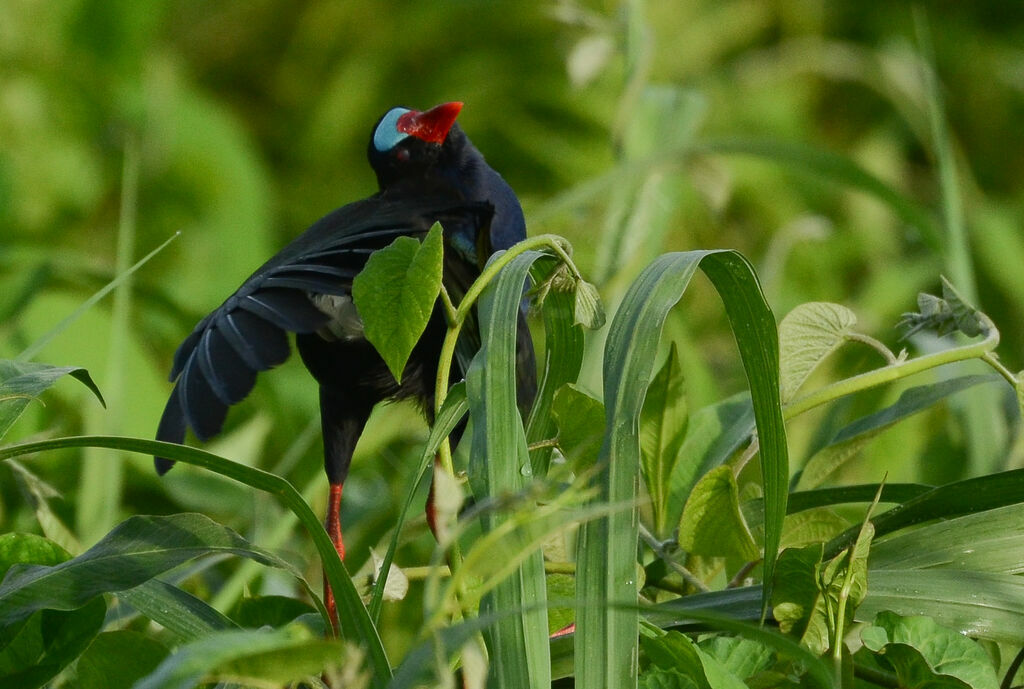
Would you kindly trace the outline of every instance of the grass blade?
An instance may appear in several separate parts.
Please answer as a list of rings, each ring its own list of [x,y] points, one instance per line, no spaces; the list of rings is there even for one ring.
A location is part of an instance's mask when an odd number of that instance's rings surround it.
[[[526,487],[531,467],[525,433],[516,403],[516,370],[508,363],[516,360],[516,327],[523,286],[531,266],[542,254],[530,251],[517,256],[501,271],[482,296],[478,306],[481,346],[467,374],[467,389],[473,426],[470,472],[476,477],[471,480],[477,498],[520,492]],[[491,676],[501,687],[550,687],[550,666],[546,602],[546,584],[542,553],[538,550],[528,556],[513,574],[495,586],[481,605],[481,613],[515,611],[512,615],[501,615],[487,632],[490,642]],[[509,516],[499,511],[487,511],[482,517],[485,533],[497,529]]]

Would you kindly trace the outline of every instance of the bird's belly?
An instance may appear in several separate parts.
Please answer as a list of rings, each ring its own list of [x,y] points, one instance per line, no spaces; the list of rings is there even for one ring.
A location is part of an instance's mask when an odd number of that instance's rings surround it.
[[[365,339],[363,323],[353,302],[351,297],[347,295],[334,295],[311,293],[306,294],[316,308],[329,317],[329,321],[316,333],[325,340],[334,340],[353,341]]]

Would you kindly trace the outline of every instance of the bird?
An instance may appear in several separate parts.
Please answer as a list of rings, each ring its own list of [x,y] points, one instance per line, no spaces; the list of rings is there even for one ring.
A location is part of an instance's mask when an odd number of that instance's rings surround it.
[[[450,296],[462,297],[493,252],[509,248],[526,236],[525,218],[516,194],[500,174],[491,167],[455,121],[464,104],[450,101],[424,111],[401,107],[390,108],[373,127],[366,155],[380,189],[369,197],[344,205],[314,223],[261,266],[216,309],[200,321],[175,352],[169,378],[174,384],[157,428],[156,439],[183,445],[188,428],[203,442],[221,432],[229,407],[243,400],[255,386],[257,373],[285,362],[290,352],[288,332],[293,334],[300,358],[318,385],[324,460],[329,490],[325,528],[341,559],[346,555],[340,521],[341,495],[355,448],[373,407],[384,401],[414,399],[432,424],[440,353],[447,326],[443,304],[436,302],[427,325],[412,352],[399,383],[366,337],[351,295],[353,280],[371,255],[401,236],[423,237],[436,221],[442,224],[444,241],[443,283]],[[517,400],[524,415],[536,392],[536,362],[526,320],[525,298],[517,326]],[[174,465],[168,458],[154,457],[156,471],[162,476]],[[333,595],[325,582],[325,602],[337,627]],[[470,347],[480,346],[474,325],[463,330]],[[450,381],[463,379],[465,362],[455,361]],[[428,521],[433,529],[431,506],[428,499]],[[456,443],[464,424],[452,435]]]

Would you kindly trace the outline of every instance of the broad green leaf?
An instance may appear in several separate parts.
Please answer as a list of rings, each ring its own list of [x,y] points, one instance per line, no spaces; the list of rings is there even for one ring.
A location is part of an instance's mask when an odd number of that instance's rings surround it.
[[[528,483],[532,470],[525,431],[517,406],[516,370],[510,363],[516,361],[516,329],[523,286],[532,264],[543,254],[528,250],[512,259],[484,291],[478,304],[478,317],[481,345],[467,373],[466,384],[473,429],[470,465],[470,482],[478,500],[522,491]],[[537,548],[518,561],[510,557],[518,566],[498,582],[481,603],[482,613],[512,611],[513,615],[501,616],[486,632],[489,643],[491,683],[499,687],[541,687],[551,685],[545,579],[542,552]],[[484,513],[481,519],[485,535],[499,532],[512,515],[492,510]],[[468,556],[461,569],[472,570]],[[518,542],[511,538],[509,546]]]
[[[645,610],[645,617],[651,619],[657,616],[659,627],[668,624],[678,625],[680,619],[692,623],[700,623],[703,630],[710,629],[727,632],[736,637],[740,637],[756,642],[782,656],[797,661],[806,671],[802,678],[801,686],[834,687],[832,671],[829,665],[792,639],[768,627],[738,620],[721,606],[713,605],[694,604],[690,599],[697,598],[708,604],[712,600],[721,601],[726,599],[759,596],[759,588],[749,587],[746,591],[715,592],[711,594],[699,594],[682,598],[656,606],[657,614],[651,609]],[[748,607],[744,606],[749,613],[753,613],[755,622],[760,611],[760,604]],[[667,612],[677,610],[675,617],[663,617]]]
[[[771,664],[773,656],[772,651],[760,643],[740,637],[725,636],[717,635],[697,642],[697,647],[703,652],[717,660],[726,670],[739,679],[744,680],[765,669]]]
[[[862,630],[861,637],[866,647],[877,654],[877,659],[895,670],[901,686],[910,689],[998,689],[999,683],[989,656],[977,643],[952,630],[941,627],[928,617],[903,617],[891,612],[882,612],[876,618],[873,625]]]
[[[440,224],[435,223],[422,242],[410,237],[399,237],[390,245],[371,254],[364,268],[353,281],[352,298],[363,324],[365,335],[381,355],[396,380],[400,382],[408,358],[426,327],[441,289],[443,258],[443,236]]]
[[[703,651],[686,636],[676,631],[670,631],[662,636],[653,637],[641,636],[641,646],[651,663],[663,670],[675,670],[689,680],[693,685],[702,689],[746,689],[746,685],[712,655]]]
[[[82,555],[54,566],[14,565],[0,586],[0,625],[10,625],[41,609],[71,610],[79,607],[98,595],[133,588],[157,575],[200,555],[226,553],[248,557],[264,564],[283,568],[298,576],[294,569],[276,557],[251,545],[236,533],[198,514],[181,514],[166,516],[138,516],[129,518]]]
[[[773,613],[782,631],[797,634],[802,644],[818,655],[824,654],[845,631],[845,626],[853,621],[853,613],[864,598],[867,588],[867,558],[873,533],[870,521],[861,526],[860,535],[854,547],[825,562],[821,562],[822,547],[820,543],[797,549],[785,550],[780,560],[775,591]],[[844,629],[838,629],[841,605],[848,609],[842,615]]]
[[[783,633],[794,635],[814,653],[820,654],[828,647],[828,631],[821,613],[820,593],[816,571],[821,561],[822,548],[820,543],[801,548],[785,550],[780,556],[776,573],[777,579],[773,592],[773,615]]]
[[[318,675],[326,669],[338,665],[344,657],[344,645],[340,642],[314,638],[304,626],[293,624],[281,629],[241,630],[217,632],[195,642],[182,646],[160,663],[156,670],[134,685],[134,689],[190,689],[205,679],[214,679],[222,676],[236,682],[287,683]]]
[[[844,519],[828,508],[815,508],[788,515],[786,519],[780,547],[787,548],[796,548],[815,543],[819,543],[829,540],[843,531],[849,525],[849,520]]]
[[[567,384],[556,392],[552,408],[552,412],[558,428],[558,445],[571,467],[590,467],[594,465],[601,447],[605,430],[605,410],[603,404],[590,396],[572,384]]]
[[[930,524],[904,533],[900,533],[875,544],[872,549],[871,567],[890,569],[921,569],[937,567],[1010,574],[1024,573],[1024,502]]]
[[[609,330],[604,359],[604,393],[608,430],[598,463],[599,500],[612,504],[634,504],[639,471],[639,414],[649,383],[661,330],[668,311],[681,297],[698,266],[705,271],[722,298],[736,337],[751,391],[759,435],[766,510],[765,591],[769,592],[786,505],[788,460],[778,384],[778,344],[775,323],[749,262],[733,251],[670,253],[657,259],[641,273],[625,295]],[[614,689],[636,685],[638,620],[631,608],[636,602],[636,557],[638,534],[635,508],[586,523],[578,540],[577,625],[576,681],[584,685]]]
[[[811,302],[797,306],[784,317],[779,325],[780,367],[781,396],[784,403],[792,399],[817,366],[844,343],[856,322],[856,315],[845,306],[824,302]]]
[[[38,363],[0,359],[0,437],[1,439],[20,416],[31,401],[35,399],[63,376],[69,375],[78,380],[88,387],[102,404],[104,403],[102,395],[86,370],[80,367],[61,367]]]
[[[70,559],[70,554],[62,547],[48,539],[34,534],[12,533],[0,534],[0,581],[2,581],[10,568],[16,564],[35,564],[53,566]]]
[[[671,485],[670,478],[687,430],[688,410],[681,368],[675,343],[671,343],[667,358],[662,367],[654,377],[647,392],[640,419],[641,468],[652,503],[655,531],[657,535],[665,537],[668,526],[667,518],[668,495]]]
[[[596,287],[585,280],[578,280],[576,284],[574,306],[574,323],[592,330],[600,329],[605,324],[606,318],[604,308],[600,296]]]
[[[106,610],[104,600],[97,599],[78,609],[65,611],[41,610],[14,624],[5,625],[0,634],[0,685],[30,689],[43,685],[73,661],[86,648],[102,627]],[[11,567],[29,565],[55,565],[67,560],[70,556],[59,546],[37,535],[12,533],[0,536],[0,580]]]
[[[95,598],[80,608],[73,610],[40,610],[29,616],[23,624],[14,624],[15,631],[0,651],[0,686],[22,689],[32,689],[42,686],[77,658],[86,648],[103,627],[107,604],[100,598]]]
[[[144,634],[130,630],[117,630],[103,633],[94,639],[88,649],[79,659],[76,665],[76,686],[82,689],[131,689],[137,681],[150,674],[168,656],[168,650],[163,644]]]
[[[880,612],[889,611],[908,616],[924,615],[933,618],[937,623],[966,635],[1019,646],[1024,645],[1024,578],[1019,576],[953,569],[873,569],[869,570],[869,591],[856,614],[857,621],[870,621]]]
[[[760,554],[739,509],[738,489],[731,467],[723,465],[712,470],[698,482],[685,506],[679,528],[678,540],[681,547],[691,553],[707,556],[735,557],[748,561],[758,559]]]

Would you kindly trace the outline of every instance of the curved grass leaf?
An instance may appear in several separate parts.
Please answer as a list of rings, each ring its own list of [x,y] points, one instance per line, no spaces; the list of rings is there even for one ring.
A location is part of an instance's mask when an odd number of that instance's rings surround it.
[[[955,482],[929,490],[872,519],[877,538],[905,527],[935,519],[945,519],[1024,502],[1024,470],[1019,469]],[[855,540],[860,527],[853,527],[826,544],[826,557],[832,557]]]
[[[871,555],[871,568],[890,569],[921,569],[937,567],[1008,574],[1024,573],[1024,502],[995,509],[929,524],[906,533],[899,533],[890,538],[874,544]]]
[[[31,362],[0,359],[0,438],[2,438],[23,412],[30,402],[50,387],[63,376],[69,375],[86,385],[101,403],[105,404],[102,395],[86,369],[79,367],[61,367]]]
[[[941,625],[970,636],[1024,646],[1024,577],[1012,575],[951,569],[872,569],[868,573],[868,594],[856,612],[857,621],[871,622],[880,612],[890,611],[907,616],[921,615],[931,617]]]
[[[325,575],[335,596],[342,625],[342,632],[356,640],[366,649],[375,687],[383,687],[391,676],[391,668],[379,637],[352,581],[319,520],[302,497],[288,481],[278,476],[252,467],[248,467],[201,450],[171,443],[133,438],[106,436],[81,436],[25,443],[0,448],[0,460],[31,453],[71,447],[98,447],[122,450],[152,456],[158,456],[206,468],[275,496],[294,513],[311,538],[320,556]],[[317,597],[313,596],[327,625],[329,620]]]
[[[176,586],[158,579],[152,579],[134,588],[119,592],[117,597],[176,636],[183,642],[189,642],[201,638],[210,632],[239,627],[233,621],[208,604]]]
[[[248,557],[265,564],[289,570],[301,579],[300,575],[282,560],[253,546],[235,532],[199,514],[179,514],[166,516],[134,516],[123,522],[82,555],[53,566],[29,565],[14,565],[0,586],[0,625],[10,625],[41,609],[68,610],[76,609],[98,595],[133,588],[172,568],[201,555],[227,553]]]
[[[344,645],[340,642],[314,638],[306,628],[297,623],[281,629],[239,630],[219,632],[181,647],[168,657],[148,676],[134,685],[134,689],[190,689],[206,678],[225,676],[242,683],[249,679],[258,680],[262,683],[287,683],[320,674],[325,668],[336,666],[343,657]]]
[[[650,378],[660,333],[668,310],[680,299],[698,266],[705,271],[722,298],[737,340],[750,387],[760,440],[765,500],[765,593],[769,593],[786,506],[787,451],[779,397],[778,342],[774,319],[748,261],[733,251],[705,251],[662,255],[643,271],[627,292],[610,327],[604,358],[604,385],[608,432],[599,458],[599,499],[614,504],[635,504],[639,468],[639,416]],[[637,513],[636,508],[585,524],[578,543],[577,628],[576,680],[584,687],[615,688],[632,686],[636,683],[638,622],[635,610],[636,588]]]
[[[422,243],[413,237],[397,237],[391,245],[371,253],[364,268],[355,278],[352,285],[352,299],[363,322],[366,339],[372,343],[386,363],[396,381],[400,382],[407,361],[428,323],[441,288],[443,261],[443,237],[440,223],[434,223]]]
[[[467,373],[466,382],[473,428],[470,468],[471,484],[478,499],[522,491],[532,471],[525,432],[516,404],[516,370],[508,363],[516,360],[516,326],[523,287],[531,266],[543,254],[527,250],[503,268],[481,296],[478,307],[481,346]],[[518,611],[515,615],[501,616],[488,631],[492,681],[503,687],[538,687],[551,685],[545,579],[542,553],[535,549],[511,575],[496,585],[483,601],[482,611]],[[483,513],[484,532],[496,531],[510,517],[494,510]]]

